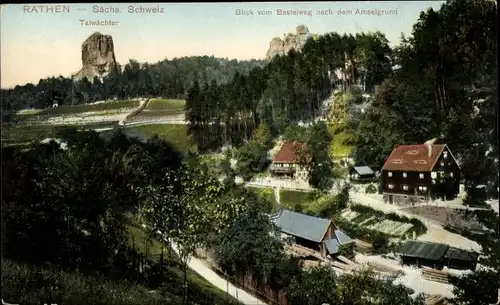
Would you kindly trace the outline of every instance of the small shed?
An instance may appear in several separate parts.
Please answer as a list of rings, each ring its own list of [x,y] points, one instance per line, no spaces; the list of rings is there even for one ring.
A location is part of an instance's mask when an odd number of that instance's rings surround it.
[[[351,168],[349,172],[349,176],[352,181],[364,182],[373,181],[375,178],[375,173],[371,167],[367,166],[355,166]]]
[[[444,256],[450,247],[447,245],[429,242],[420,241],[412,240],[407,240],[398,250],[396,253],[399,258],[400,263],[403,265],[414,265],[421,266],[421,265],[430,267],[440,269],[444,266]]]

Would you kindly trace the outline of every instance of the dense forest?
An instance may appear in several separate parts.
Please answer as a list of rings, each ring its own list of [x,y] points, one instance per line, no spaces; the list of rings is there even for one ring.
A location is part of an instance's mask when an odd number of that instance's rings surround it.
[[[363,86],[369,93],[386,78],[391,75],[391,50],[384,35],[376,31],[376,33],[361,33],[354,35],[331,33],[321,36],[317,39],[309,38],[301,52],[291,50],[287,56],[276,56],[265,68],[256,67],[247,75],[237,74],[230,83],[220,85],[213,83],[202,85],[195,83],[188,93],[186,108],[186,118],[189,122],[190,133],[193,135],[201,149],[216,149],[225,144],[239,145],[250,137],[259,123],[267,124],[274,135],[281,134],[288,125],[302,121],[307,121],[317,116],[324,100],[328,98],[334,89],[346,89],[352,86]]]
[[[204,56],[190,57],[175,58],[171,60],[165,60],[152,64],[146,63],[142,64],[134,60],[130,61],[122,67],[118,64],[102,81],[96,78],[91,82],[85,78],[78,82],[73,82],[70,78],[54,77],[40,80],[38,84],[28,84],[10,89],[1,89],[3,110],[17,110],[27,108],[44,108],[49,107],[56,103],[60,105],[69,105],[93,102],[112,98],[123,99],[150,96],[159,96],[167,98],[184,98],[188,88],[192,87],[195,81],[204,84],[213,81],[219,84],[227,83],[238,73],[247,74],[253,67],[260,67],[264,65],[264,61],[253,60],[249,61],[242,61]]]

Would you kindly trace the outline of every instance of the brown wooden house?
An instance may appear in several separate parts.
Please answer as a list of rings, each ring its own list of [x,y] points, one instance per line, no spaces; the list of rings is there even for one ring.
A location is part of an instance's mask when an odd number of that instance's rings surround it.
[[[405,204],[437,198],[441,198],[448,200],[456,198],[459,192],[460,174],[460,166],[446,144],[433,144],[431,141],[424,144],[418,145],[401,145],[395,148],[387,159],[382,169],[381,182],[381,186],[385,202],[400,204]]]
[[[301,156],[308,157],[306,152],[307,148],[305,143],[297,142],[284,142],[279,151],[273,159],[272,163],[269,169],[271,176],[278,177],[282,177],[301,180],[306,181],[308,176],[308,172],[303,164],[308,160],[300,160]]]

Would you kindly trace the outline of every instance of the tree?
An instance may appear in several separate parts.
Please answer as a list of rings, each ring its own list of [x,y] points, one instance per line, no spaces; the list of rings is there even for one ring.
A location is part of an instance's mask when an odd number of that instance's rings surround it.
[[[297,277],[293,279],[288,290],[288,296],[291,305],[315,305],[327,303],[328,304],[340,304],[340,297],[338,291],[338,278],[332,268],[327,266],[322,267],[317,267],[304,271]]]
[[[425,305],[425,300],[422,294],[418,295],[415,299],[410,295],[414,292],[412,290],[400,284],[395,285],[389,280],[377,279],[373,270],[368,269],[364,269],[351,274],[345,274],[340,278],[339,289],[338,289],[341,301],[338,303],[345,304],[365,304],[367,301],[369,304],[380,305],[400,304],[417,305]]]
[[[320,190],[330,190],[333,185],[333,179],[335,178],[334,165],[329,155],[329,146],[332,139],[325,122],[320,121],[320,122],[313,124],[308,132],[307,150],[311,157],[311,162],[308,163],[309,173],[309,184]]]
[[[269,283],[276,289],[280,289],[288,285],[289,281],[289,277],[292,273],[296,273],[299,269],[297,264],[288,260],[284,255],[281,242],[273,236],[271,236],[272,233],[277,234],[276,228],[270,222],[268,218],[263,212],[265,206],[260,198],[254,194],[245,198],[247,205],[246,209],[238,217],[233,220],[227,228],[217,235],[213,245],[216,260],[221,268],[230,274],[240,278],[250,275],[255,279],[264,284]],[[285,275],[283,270],[288,270]]]
[[[474,273],[465,275],[461,277],[453,277],[451,282],[454,286],[454,293],[455,297],[451,300],[453,304],[460,305],[473,305],[471,304],[483,305],[492,304],[498,302],[498,297],[500,286],[500,259],[499,255],[500,251],[500,226],[498,213],[491,210],[483,211],[479,210],[474,212],[479,220],[486,228],[485,234],[468,236],[472,239],[479,243],[482,248],[480,262],[482,266],[478,266]]]

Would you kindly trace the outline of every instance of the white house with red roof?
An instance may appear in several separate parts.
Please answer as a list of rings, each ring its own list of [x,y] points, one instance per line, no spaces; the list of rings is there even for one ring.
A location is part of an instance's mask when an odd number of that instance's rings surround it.
[[[288,178],[301,181],[307,181],[308,177],[307,164],[309,156],[307,153],[307,147],[305,143],[296,141],[294,142],[284,142],[278,152],[275,156],[269,169],[271,176],[276,177]]]

